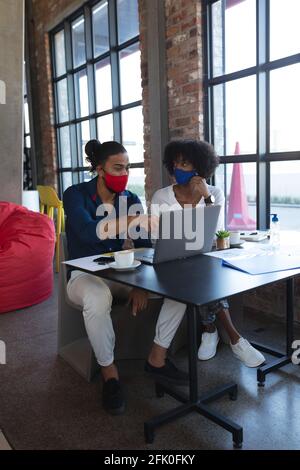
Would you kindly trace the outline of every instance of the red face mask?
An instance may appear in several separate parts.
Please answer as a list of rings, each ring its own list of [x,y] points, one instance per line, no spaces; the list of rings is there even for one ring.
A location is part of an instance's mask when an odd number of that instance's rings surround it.
[[[106,172],[104,172],[104,178],[106,186],[111,190],[116,193],[120,193],[124,191],[127,185],[128,179],[128,174],[124,175],[112,175]]]

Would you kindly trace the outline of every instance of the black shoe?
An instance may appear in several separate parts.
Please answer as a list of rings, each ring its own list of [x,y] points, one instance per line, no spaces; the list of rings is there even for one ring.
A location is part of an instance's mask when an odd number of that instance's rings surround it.
[[[119,380],[112,378],[103,383],[103,406],[107,412],[113,415],[119,415],[125,412],[125,400],[122,388]]]
[[[180,370],[167,358],[164,366],[160,367],[155,367],[151,365],[148,361],[146,361],[144,369],[146,373],[159,381],[164,381],[176,385],[189,385],[189,378],[188,374]]]

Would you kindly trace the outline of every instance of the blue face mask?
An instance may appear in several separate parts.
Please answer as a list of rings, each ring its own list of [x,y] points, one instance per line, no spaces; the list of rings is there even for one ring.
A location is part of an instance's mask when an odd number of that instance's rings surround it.
[[[197,173],[195,170],[191,171],[187,171],[180,169],[176,168],[174,171],[174,174],[177,184],[187,184],[190,180],[193,177],[197,175]]]

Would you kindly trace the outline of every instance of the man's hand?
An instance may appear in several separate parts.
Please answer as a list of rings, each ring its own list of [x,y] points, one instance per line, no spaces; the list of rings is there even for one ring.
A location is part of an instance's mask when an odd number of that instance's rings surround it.
[[[158,227],[159,221],[159,217],[154,215],[141,214],[139,219],[140,225],[143,228],[147,231],[154,230]]]
[[[203,178],[199,176],[195,176],[191,178],[190,183],[189,182],[193,194],[198,195],[201,197],[207,198],[210,194],[209,191],[205,178]]]
[[[126,238],[122,246],[122,250],[128,250],[133,249],[135,248],[133,240],[130,239],[130,238]]]
[[[158,233],[159,223],[159,217],[155,215],[141,214],[139,217],[134,220],[134,225],[138,225],[148,233],[150,233],[152,239],[156,237]]]
[[[146,308],[147,307],[148,299],[148,292],[142,289],[137,288],[133,288],[130,293],[128,298],[127,307],[131,302],[132,304],[132,314],[135,316],[140,311]]]

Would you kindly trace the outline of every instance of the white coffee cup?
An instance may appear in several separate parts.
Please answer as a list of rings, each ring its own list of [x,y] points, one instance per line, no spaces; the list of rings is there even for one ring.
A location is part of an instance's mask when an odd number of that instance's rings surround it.
[[[240,232],[238,231],[230,231],[230,244],[236,244],[240,243]]]
[[[115,252],[114,256],[117,267],[121,267],[119,268],[130,266],[133,264],[134,260],[134,251],[130,250],[122,250],[124,251]]]

